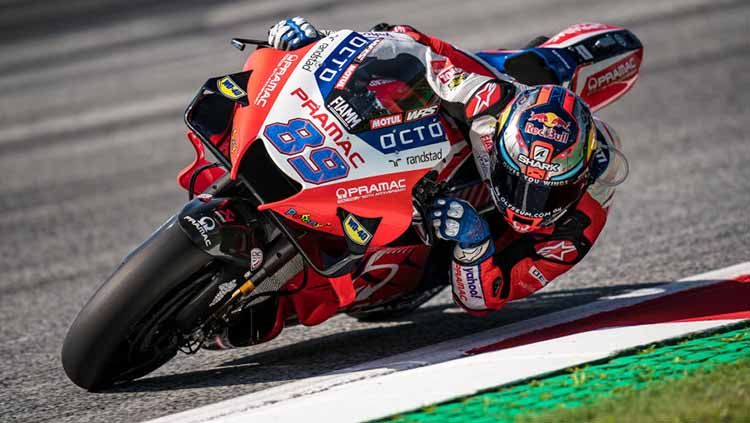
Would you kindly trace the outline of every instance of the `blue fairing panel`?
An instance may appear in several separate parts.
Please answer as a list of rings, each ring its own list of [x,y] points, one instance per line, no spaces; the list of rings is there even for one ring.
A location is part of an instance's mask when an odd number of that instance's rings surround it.
[[[518,52],[498,51],[483,51],[476,53],[476,55],[502,73],[505,73],[504,63],[505,63],[506,58]]]
[[[475,54],[502,73],[506,73],[505,64],[507,60],[526,54],[532,53],[542,59],[547,68],[556,74],[559,81],[566,82],[570,81],[575,71],[577,65],[576,61],[569,52],[564,49],[552,48],[538,48],[540,47],[515,51],[482,51]]]

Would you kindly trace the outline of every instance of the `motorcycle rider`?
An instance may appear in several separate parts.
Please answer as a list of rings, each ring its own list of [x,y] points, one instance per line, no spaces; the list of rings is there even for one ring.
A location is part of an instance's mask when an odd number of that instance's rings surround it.
[[[375,30],[406,34],[424,51],[429,85],[441,99],[441,110],[454,119],[467,137],[478,174],[484,182],[495,209],[482,217],[465,198],[439,198],[427,214],[438,237],[453,244],[450,277],[454,301],[471,314],[482,315],[501,308],[509,301],[526,297],[570,269],[584,257],[595,242],[606,221],[614,184],[606,182],[617,178],[616,157],[619,153],[619,139],[605,123],[593,117],[587,105],[571,91],[559,85],[562,78],[555,78],[554,69],[543,69],[550,77],[546,84],[531,86],[521,84],[513,76],[501,74],[477,57],[436,38],[423,34],[411,27],[380,24]],[[295,50],[325,36],[302,17],[280,21],[269,30],[269,44],[278,49]],[[439,179],[447,179],[462,163],[439,166]],[[386,60],[381,69],[389,68]]]

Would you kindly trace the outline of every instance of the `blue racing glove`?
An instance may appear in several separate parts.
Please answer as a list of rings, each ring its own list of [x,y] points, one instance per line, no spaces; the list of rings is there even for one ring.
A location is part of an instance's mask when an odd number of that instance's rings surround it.
[[[494,244],[491,239],[491,235],[488,224],[468,202],[462,200],[446,198],[437,200],[430,214],[437,237],[446,240],[458,242],[454,251],[454,259],[465,264],[477,263],[494,254]]]
[[[299,16],[289,19],[283,20],[270,28],[268,36],[268,43],[276,49],[289,51],[297,49],[305,46],[320,38],[321,34],[305,19]]]

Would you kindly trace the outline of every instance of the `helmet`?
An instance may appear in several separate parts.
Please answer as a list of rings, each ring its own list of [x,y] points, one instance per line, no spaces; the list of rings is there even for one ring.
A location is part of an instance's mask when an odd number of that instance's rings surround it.
[[[518,232],[528,232],[550,225],[576,204],[593,180],[590,170],[591,157],[596,147],[595,126],[588,106],[571,91],[561,86],[542,85],[525,89],[505,108],[500,117],[493,143],[497,153],[490,156],[489,180],[491,197],[506,221]]]

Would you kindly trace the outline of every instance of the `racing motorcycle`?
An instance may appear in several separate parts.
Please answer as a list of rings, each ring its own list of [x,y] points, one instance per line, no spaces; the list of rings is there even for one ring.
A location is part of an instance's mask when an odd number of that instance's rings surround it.
[[[256,44],[241,72],[207,79],[184,112],[188,139],[197,153],[194,161],[179,173],[177,181],[188,192],[189,202],[134,250],[120,264],[79,313],[65,338],[61,361],[70,380],[87,390],[97,390],[148,374],[182,351],[191,354],[203,347],[245,346],[267,341],[291,323],[317,324],[339,311],[365,320],[413,310],[448,285],[447,278],[422,271],[428,261],[449,259],[444,245],[436,241],[429,225],[423,225],[426,209],[437,196],[457,196],[471,201],[481,213],[493,209],[470,159],[470,148],[456,148],[464,136],[440,109],[439,101],[422,78],[360,80],[352,77],[353,69],[365,66],[369,53],[386,33],[338,31],[304,48],[288,52],[268,48],[265,42],[235,38],[231,43],[240,50]],[[552,83],[565,85],[580,95],[595,111],[624,94],[637,79],[642,56],[641,42],[624,28],[598,24],[577,24],[551,38],[539,37],[522,50],[491,50],[475,53],[497,72],[507,73],[526,85]],[[446,164],[449,155],[459,165],[447,180],[436,180],[434,167]],[[337,301],[320,302],[321,291]],[[403,69],[411,77],[425,70]]]

